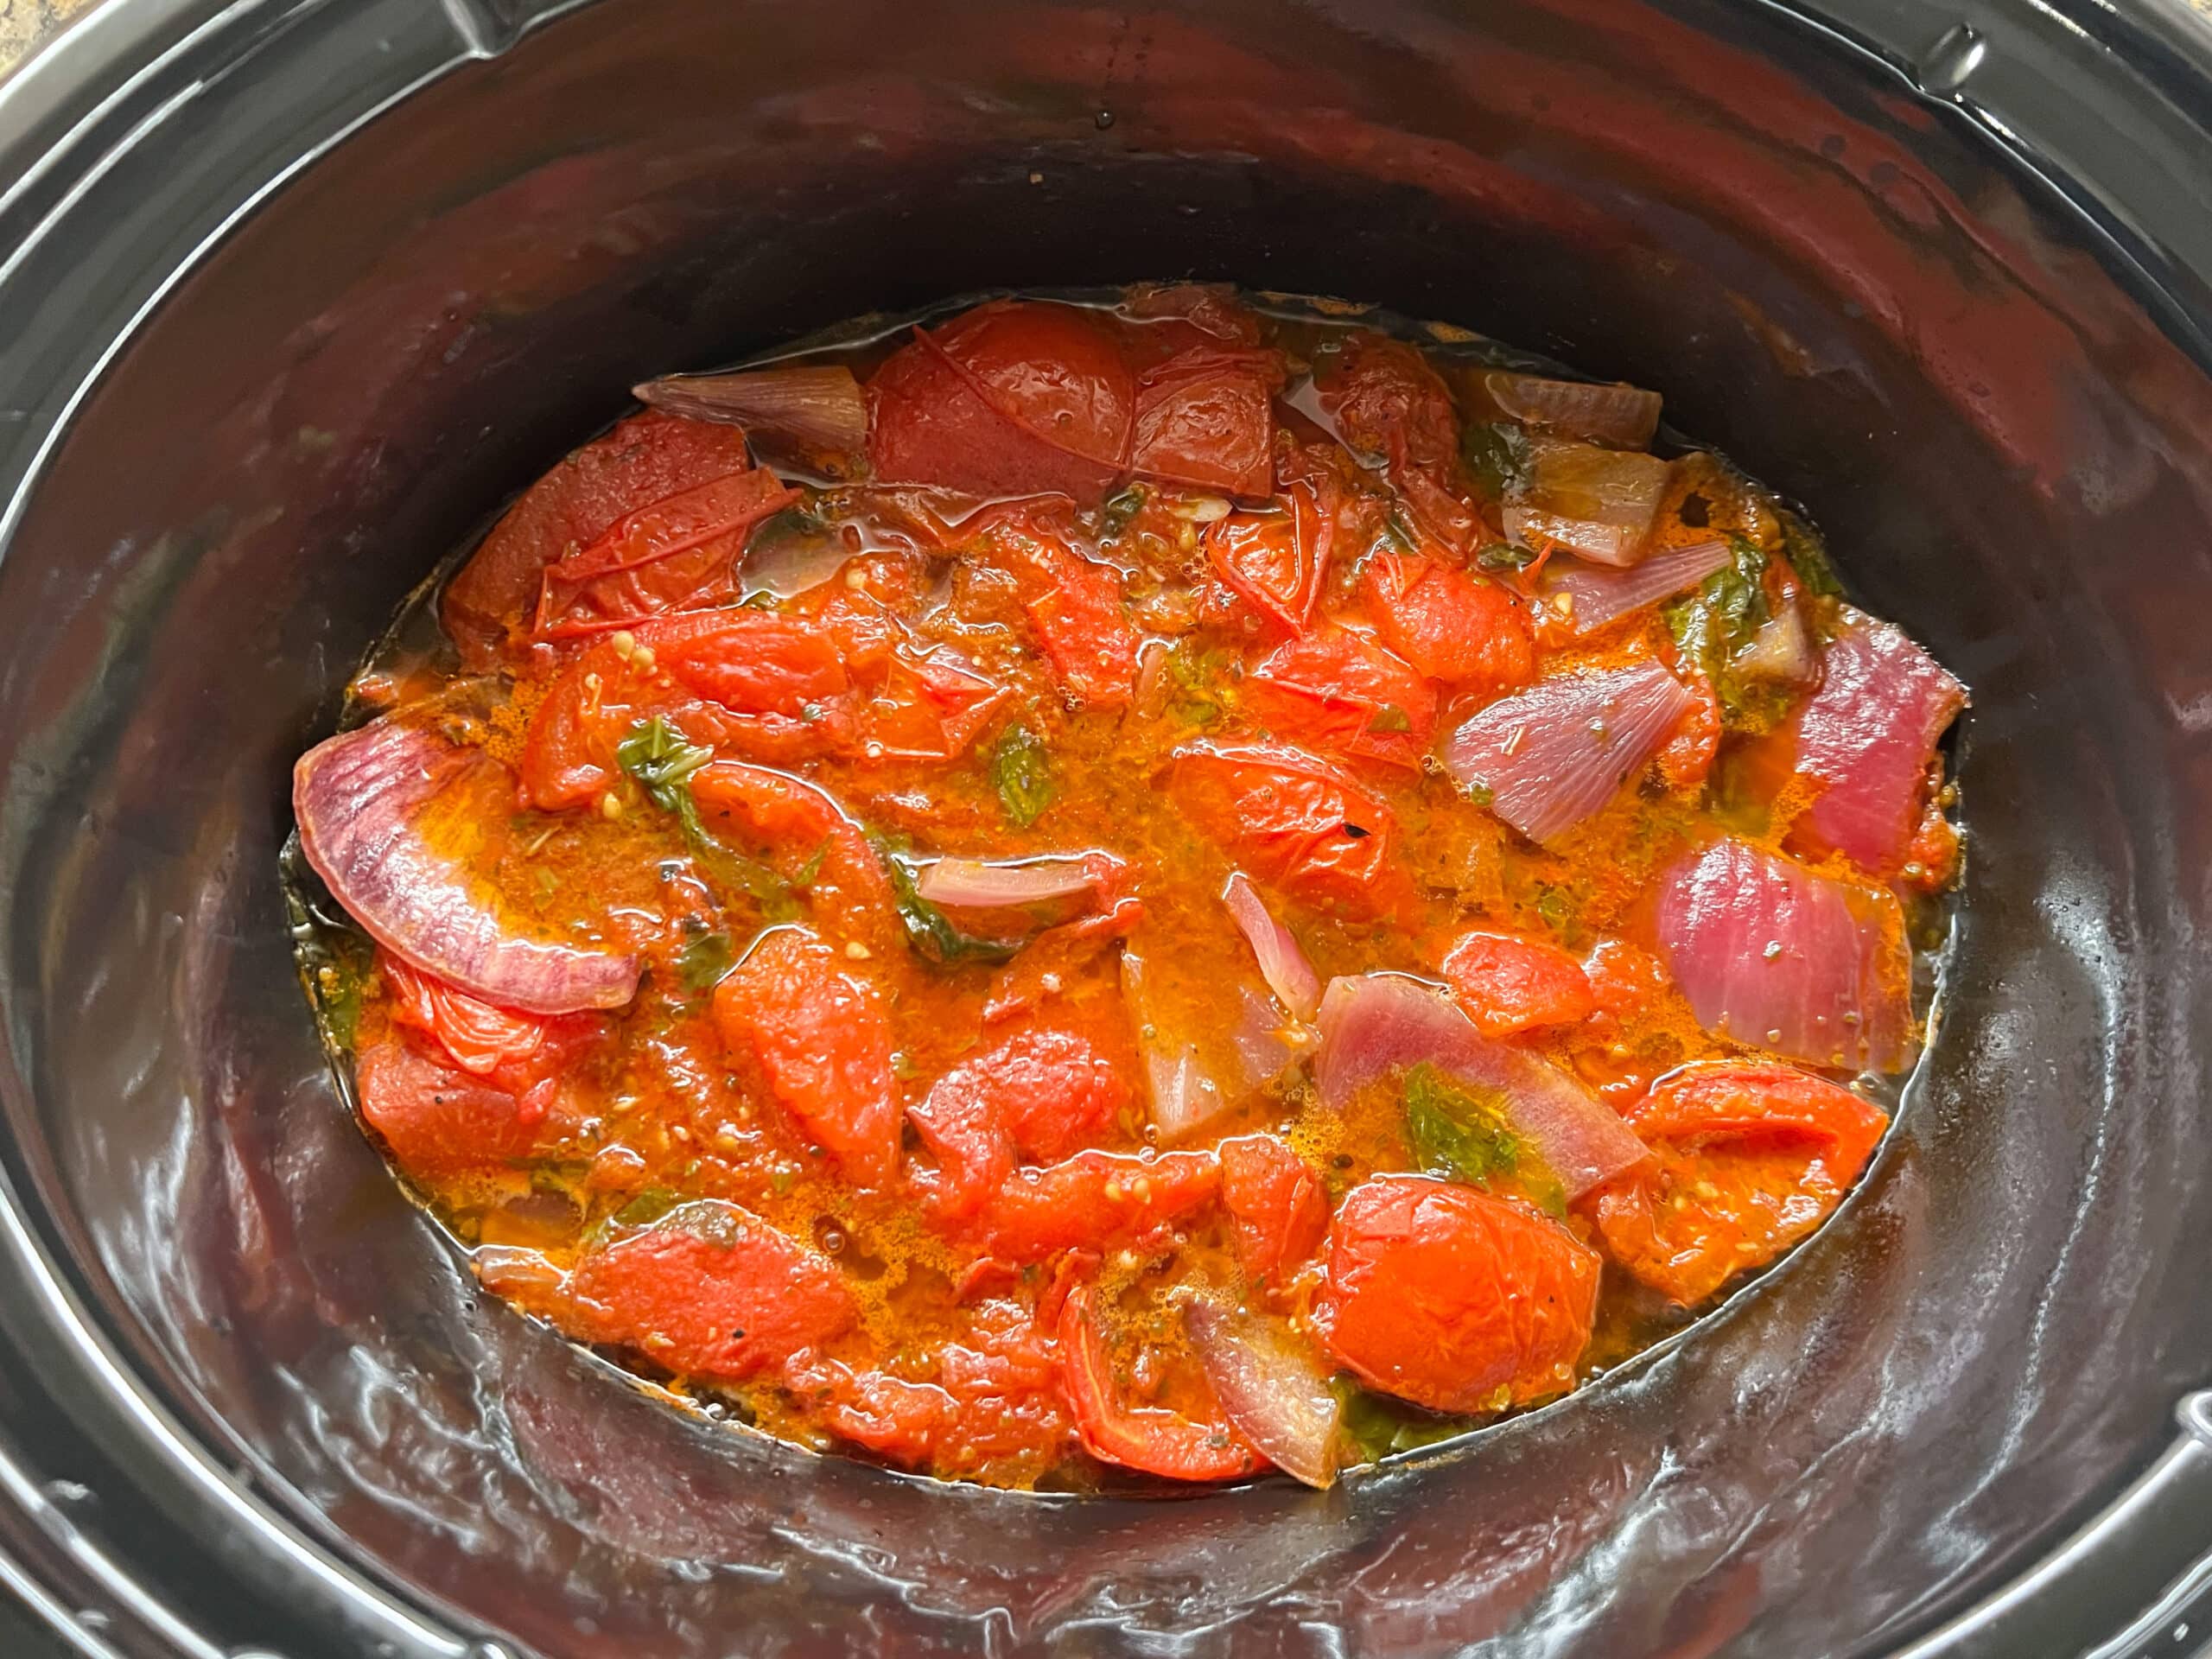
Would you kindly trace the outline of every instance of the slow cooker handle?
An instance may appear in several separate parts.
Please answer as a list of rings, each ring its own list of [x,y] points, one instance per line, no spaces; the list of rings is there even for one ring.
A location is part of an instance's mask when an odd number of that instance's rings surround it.
[[[2030,1652],[2082,1651],[2085,1659],[2130,1659],[2151,1650],[2178,1658],[2212,1652],[2212,1539],[2206,1529],[2212,1512],[2212,1389],[2185,1397],[2177,1410],[2182,1434],[2126,1491],[2029,1573],[1956,1619],[1893,1656],[1891,1659],[1981,1659]]]

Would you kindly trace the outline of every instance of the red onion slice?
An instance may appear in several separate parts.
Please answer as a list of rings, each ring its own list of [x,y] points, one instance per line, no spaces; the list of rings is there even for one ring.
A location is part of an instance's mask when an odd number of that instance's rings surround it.
[[[1319,1489],[1334,1484],[1338,1463],[1341,1405],[1315,1355],[1279,1319],[1200,1298],[1185,1306],[1185,1324],[1224,1417],[1270,1461],[1300,1482]]]
[[[1822,657],[1823,683],[1800,714],[1796,725],[1796,770],[1823,785],[1818,798],[1792,830],[1791,845],[1814,855],[1840,852],[1872,874],[1889,874],[1904,861],[1916,825],[1916,813],[1938,738],[1967,702],[1964,688],[1903,632],[1886,624],[1870,623],[1848,629],[1831,642]]]
[[[511,801],[512,785],[493,777],[498,763],[423,729],[381,720],[318,744],[296,766],[294,802],[303,854],[342,906],[379,943],[409,964],[501,1007],[543,1014],[621,1007],[634,996],[640,969],[635,957],[525,938],[509,931],[484,900],[481,885],[457,861],[434,849],[418,828],[424,809],[446,790],[497,782]]]
[[[1161,1027],[1146,983],[1147,966],[1139,954],[1125,950],[1121,963],[1122,987],[1143,1063],[1148,1107],[1163,1141],[1171,1143],[1189,1135],[1228,1109],[1232,1103],[1227,1093],[1200,1063],[1195,1044]]]
[[[1464,787],[1486,787],[1493,810],[1533,841],[1548,842],[1605,807],[1666,741],[1696,699],[1661,663],[1648,658],[1619,669],[1558,674],[1483,708],[1446,740],[1441,754],[1447,771]]]
[[[1545,378],[1500,371],[1484,376],[1485,389],[1501,409],[1516,420],[1546,426],[1580,437],[1640,450],[1649,443],[1663,405],[1661,394],[1622,383],[1593,383]]]
[[[1277,999],[1298,1020],[1311,1021],[1318,1010],[1321,990],[1319,978],[1290,931],[1273,917],[1253,885],[1241,871],[1231,874],[1222,895],[1224,903],[1252,947],[1263,978]]]
[[[1314,1078],[1323,1105],[1340,1109],[1356,1090],[1375,1079],[1422,1062],[1503,1096],[1507,1119],[1559,1179],[1569,1200],[1643,1164],[1650,1155],[1640,1139],[1607,1107],[1567,1074],[1516,1044],[1485,1037],[1440,988],[1400,974],[1378,973],[1332,979],[1325,993],[1319,1014],[1320,1043]]]
[[[1095,891],[1100,884],[1098,861],[1079,857],[1050,857],[1009,863],[993,863],[968,858],[944,857],[927,867],[916,885],[919,896],[933,904],[965,910],[1020,907]]]
[[[1656,940],[1700,1023],[1710,1033],[1816,1065],[1845,1070],[1900,1071],[1912,1058],[1908,949],[1897,901],[1886,891],[1824,877],[1789,859],[1729,837],[1717,842],[1671,868],[1657,889],[1653,924]]]
[[[633,395],[645,403],[694,418],[740,425],[753,438],[787,440],[804,448],[841,455],[858,454],[866,449],[868,435],[868,410],[862,391],[849,367],[794,365],[728,372],[665,376],[633,387]]]
[[[1670,464],[1643,453],[1607,449],[1575,441],[1534,435],[1531,439],[1531,467],[1526,490],[1504,506],[1503,519],[1509,537],[1522,546],[1555,546],[1600,563],[1628,567],[1642,559],[1672,481]]]
[[[1538,588],[1539,596],[1573,636],[1589,635],[1623,616],[1694,589],[1708,575],[1730,563],[1730,551],[1726,540],[1717,537],[1656,550],[1640,563],[1624,569],[1593,564],[1572,556],[1556,557],[1547,563]]]

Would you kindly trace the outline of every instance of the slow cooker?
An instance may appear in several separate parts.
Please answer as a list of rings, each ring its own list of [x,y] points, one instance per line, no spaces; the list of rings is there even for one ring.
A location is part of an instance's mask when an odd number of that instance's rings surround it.
[[[2166,0],[1168,0],[1142,7],[1033,0],[109,0],[0,87],[0,1561],[8,1653],[490,1659],[834,1654],[2187,1655],[2212,1624],[2212,13]],[[1042,1497],[922,1482],[754,1440],[673,1409],[478,1292],[459,1255],[401,1194],[335,1095],[296,983],[276,877],[290,759],[330,724],[339,685],[404,592],[655,370],[722,361],[826,321],[984,288],[1189,276],[1382,301],[1666,391],[1673,422],[1807,505],[1872,606],[1904,622],[1974,688],[1957,756],[1974,838],[1941,1031],[1878,1166],[1811,1248],[1673,1342],[1554,1407],[1313,1494],[1275,1480],[1170,1500]]]

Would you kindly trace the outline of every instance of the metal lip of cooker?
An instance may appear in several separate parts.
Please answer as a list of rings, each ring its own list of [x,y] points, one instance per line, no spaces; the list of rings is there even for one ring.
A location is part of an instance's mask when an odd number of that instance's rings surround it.
[[[90,385],[165,294],[257,204],[388,106],[587,0],[105,0],[63,31],[0,86],[0,558],[40,474]],[[0,1160],[0,1395],[60,1408],[29,1439],[26,1421],[0,1421],[0,1589],[48,1631],[57,1653],[242,1659],[165,1606],[106,1533],[96,1494],[53,1475],[75,1436],[131,1471],[124,1498],[148,1500],[246,1596],[279,1594],[348,1649],[404,1659],[503,1659],[506,1648],[448,1630],[277,1516],[244,1471],[188,1424],[188,1413],[133,1373],[76,1284],[18,1164]],[[1965,119],[2095,227],[2103,253],[2177,341],[2212,368],[2212,214],[2204,213],[2201,182],[2212,168],[2212,14],[2193,0],[2134,0],[2126,11],[2090,0],[1738,0],[1744,9],[1815,30],[1834,51],[1878,59],[1908,96]],[[1918,1659],[2030,1651],[2038,1608],[2117,1578],[2134,1537],[2202,1528],[2212,1510],[2212,1392],[2179,1403],[2180,1435],[2126,1491],[2016,1581],[1902,1650]],[[2120,1604],[2102,1659],[2147,1650],[2181,1652],[2212,1601],[2212,1553],[2176,1578]],[[188,156],[163,143],[188,111],[220,113],[223,124]],[[66,285],[50,280],[60,263],[127,250],[137,257],[88,264]]]

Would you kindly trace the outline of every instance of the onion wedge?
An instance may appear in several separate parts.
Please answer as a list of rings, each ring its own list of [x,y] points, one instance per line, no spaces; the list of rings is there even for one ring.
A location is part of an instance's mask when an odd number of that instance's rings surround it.
[[[1484,1037],[1442,988],[1402,975],[1376,973],[1332,979],[1325,993],[1319,1014],[1321,1040],[1313,1076],[1323,1105],[1338,1109],[1361,1087],[1378,1077],[1422,1062],[1502,1096],[1508,1122],[1526,1140],[1560,1182],[1568,1200],[1644,1165],[1651,1154],[1620,1117],[1564,1072],[1514,1043]]]
[[[923,871],[916,887],[920,897],[934,904],[954,908],[978,910],[1026,906],[1096,891],[1102,879],[1097,860],[1082,857],[1049,857],[1016,862],[999,863],[958,857],[940,858]]]
[[[1517,421],[1544,426],[1573,436],[1635,449],[1648,446],[1656,429],[1662,404],[1661,394],[1623,383],[1581,382],[1497,371],[1484,376],[1484,388],[1501,410]]]
[[[1536,435],[1530,437],[1531,463],[1527,486],[1505,505],[1503,520],[1510,538],[1520,545],[1541,549],[1552,545],[1600,563],[1625,567],[1642,560],[1673,480],[1670,464],[1640,452],[1605,449],[1592,444]]]
[[[1709,575],[1730,563],[1730,552],[1726,541],[1718,537],[1658,550],[1637,564],[1624,569],[1592,563],[1573,556],[1558,556],[1547,563],[1537,589],[1539,598],[1573,637],[1592,633],[1622,617],[1692,590]]]
[[[1306,1485],[1325,1489],[1335,1482],[1338,1462],[1341,1406],[1318,1358],[1280,1319],[1201,1298],[1185,1305],[1185,1324],[1224,1415],[1268,1460]]]
[[[1446,770],[1462,787],[1486,789],[1497,814],[1535,842],[1548,843],[1608,805],[1666,741],[1697,700],[1662,663],[1648,659],[1619,669],[1557,674],[1482,709],[1445,741],[1441,754]]]
[[[725,372],[664,376],[632,388],[639,401],[693,418],[741,426],[755,440],[782,440],[804,450],[838,455],[856,455],[865,451],[868,435],[868,406],[853,371],[842,365],[793,365]]]
[[[1274,918],[1251,882],[1240,872],[1231,874],[1223,893],[1223,900],[1252,947],[1263,978],[1278,1001],[1298,1020],[1311,1022],[1318,1010],[1321,989],[1319,978],[1290,931]]]
[[[325,741],[302,756],[295,769],[294,801],[303,855],[343,906],[379,944],[410,965],[499,1007],[543,1015],[621,1007],[635,994],[640,968],[635,957],[525,938],[510,931],[484,900],[481,886],[457,860],[434,847],[420,829],[424,812],[442,794],[497,785],[511,804],[512,790],[490,758],[422,729],[382,720]]]

